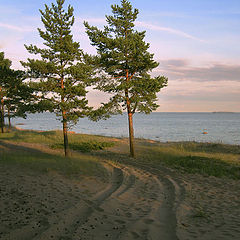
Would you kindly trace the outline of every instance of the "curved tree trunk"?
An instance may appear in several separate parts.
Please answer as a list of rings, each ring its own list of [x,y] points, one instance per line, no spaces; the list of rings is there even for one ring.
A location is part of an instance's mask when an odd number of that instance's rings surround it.
[[[135,158],[135,154],[134,139],[134,133],[133,124],[133,120],[132,118],[133,114],[129,112],[128,111],[128,115],[129,129],[129,138],[130,152],[130,156],[134,158]]]
[[[69,155],[69,151],[68,138],[67,131],[68,133],[67,125],[67,121],[66,112],[63,108],[62,112],[63,128],[64,143],[64,147],[65,157],[68,157]],[[64,82],[63,69],[63,65],[61,61],[61,69],[62,73],[61,80],[61,89],[64,89]],[[61,95],[61,102],[64,103],[64,95]]]
[[[0,120],[1,128],[1,132],[4,133],[4,121],[3,118],[4,120],[4,115],[2,110],[2,106],[1,105],[0,114]]]
[[[136,158],[135,157],[135,153],[134,140],[134,135],[133,122],[133,118],[132,120],[133,113],[131,109],[131,101],[130,103],[128,88],[126,88],[125,91],[126,102],[127,108],[129,128],[129,141],[130,153],[130,157]],[[128,69],[126,72],[126,82],[128,83],[130,81]]]
[[[4,133],[4,127],[5,123],[4,118],[4,101],[1,95],[0,106],[0,119],[1,123],[0,121],[1,127],[1,132]]]
[[[69,155],[69,149],[68,142],[67,127],[67,122],[66,115],[65,111],[62,112],[63,122],[63,129],[64,143],[64,147],[65,157],[68,157]]]
[[[11,127],[11,120],[10,111],[10,107],[8,107],[8,118],[9,126],[9,130]]]

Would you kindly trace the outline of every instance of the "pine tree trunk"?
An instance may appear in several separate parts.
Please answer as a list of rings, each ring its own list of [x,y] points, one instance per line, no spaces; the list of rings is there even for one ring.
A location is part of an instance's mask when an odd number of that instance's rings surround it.
[[[3,126],[5,126],[5,116],[4,105],[4,101],[3,97],[1,101],[2,103],[1,102],[2,107],[2,111],[3,119],[2,117],[3,121]]]
[[[69,147],[68,142],[67,127],[66,115],[65,111],[62,112],[63,122],[63,129],[64,143],[64,147],[65,157],[68,157],[69,155]]]
[[[64,143],[64,147],[65,157],[68,157],[69,156],[69,152],[68,137],[67,133],[68,131],[67,126],[67,122],[66,111],[64,110],[62,110],[62,115],[63,125],[63,129]],[[61,80],[61,89],[64,89],[64,82],[63,69],[63,65],[61,61],[61,69],[62,73]],[[64,103],[64,95],[61,95],[61,102]]]
[[[133,114],[131,110],[131,103],[129,97],[128,89],[126,87],[125,92],[126,101],[128,117],[129,129],[129,141],[130,153],[130,157],[136,158],[135,157],[135,153],[134,140],[134,136],[133,121],[132,116]],[[126,82],[128,83],[130,81],[129,77],[129,73],[127,69],[126,74]]]
[[[133,114],[129,112],[128,113],[129,130],[129,137],[130,151],[130,155],[131,157],[135,158],[135,154],[134,141],[134,136],[133,121],[132,116]]]
[[[9,126],[9,130],[11,127],[11,119],[10,112],[10,108],[8,106],[8,118]]]
[[[4,124],[5,126],[4,117],[4,101],[2,97],[1,99],[0,110],[1,114],[0,112],[1,118],[1,132],[4,133]]]
[[[4,126],[3,119],[2,108],[1,106],[0,113],[0,120],[1,128],[1,132],[4,133]]]

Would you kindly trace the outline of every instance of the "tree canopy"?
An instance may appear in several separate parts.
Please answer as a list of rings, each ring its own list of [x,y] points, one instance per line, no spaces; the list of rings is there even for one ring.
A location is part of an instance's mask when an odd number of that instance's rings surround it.
[[[35,100],[32,95],[32,89],[28,85],[28,83],[24,82],[26,78],[26,75],[24,71],[11,69],[11,61],[7,59],[4,59],[4,55],[5,54],[1,53],[0,67],[0,71],[1,101],[1,110],[2,108],[1,115],[4,120],[4,113],[7,109],[9,123],[9,127],[11,127],[10,119],[13,117],[26,117],[26,112],[33,112],[33,105],[35,104]],[[0,125],[4,125],[3,123]]]
[[[38,59],[28,59],[28,61],[21,64],[28,69],[29,75],[32,80],[32,85],[35,89],[36,96],[38,96],[39,106],[42,106],[41,110],[48,110],[55,113],[60,116],[63,124],[65,155],[68,156],[68,141],[67,132],[70,125],[76,123],[79,117],[85,117],[91,109],[86,98],[86,87],[92,84],[94,73],[90,61],[91,57],[84,53],[80,48],[80,44],[74,41],[71,33],[71,29],[74,23],[73,7],[69,5],[65,11],[64,6],[64,0],[57,0],[55,5],[52,3],[50,7],[45,4],[45,10],[40,10],[41,16],[41,20],[45,28],[44,30],[38,29],[40,36],[44,42],[45,48],[40,48],[34,45],[25,46],[29,53],[38,55]]]
[[[4,56],[4,52],[0,52],[0,121],[1,131],[3,134],[4,130],[4,124],[5,126],[4,117],[4,96],[6,93],[6,91],[4,87],[6,82],[6,76],[5,72],[10,70],[11,62],[10,60],[5,58]]]
[[[112,5],[112,15],[106,17],[107,24],[103,30],[96,27],[92,26],[85,22],[86,31],[91,41],[91,44],[96,47],[98,55],[97,65],[101,72],[101,76],[97,86],[97,89],[111,94],[112,96],[107,106],[111,106],[116,111],[122,111],[127,110],[129,122],[129,129],[130,151],[132,157],[134,157],[134,149],[133,140],[134,136],[133,131],[133,124],[132,115],[136,112],[149,113],[157,109],[160,106],[156,103],[157,99],[157,94],[163,87],[167,86],[168,79],[163,76],[152,77],[150,72],[159,65],[154,59],[154,55],[148,52],[150,45],[144,41],[146,33],[145,31],[140,32],[134,29],[135,25],[134,23],[137,18],[139,11],[133,8],[130,2],[126,0],[122,0],[120,5]]]

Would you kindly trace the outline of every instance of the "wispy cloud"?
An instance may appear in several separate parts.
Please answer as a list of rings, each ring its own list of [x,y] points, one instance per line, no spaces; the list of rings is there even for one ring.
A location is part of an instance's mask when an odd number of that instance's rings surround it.
[[[195,81],[182,79],[178,79],[174,80],[169,76],[169,82],[168,87],[163,89],[158,96],[159,97],[160,111],[184,111],[188,112],[203,111],[239,111],[239,105],[240,97],[239,93],[240,87],[240,82],[232,81]]]
[[[35,28],[26,26],[24,27],[22,27],[14,25],[4,23],[0,22],[0,28],[4,28],[6,29],[15,31],[20,32],[31,32],[36,30]]]
[[[196,67],[189,65],[189,61],[182,59],[172,59],[168,60],[164,60],[160,62],[159,72],[164,72],[169,78],[183,80],[206,82],[219,81],[231,81],[240,82],[240,65],[233,65],[221,63],[206,63],[206,66]]]
[[[199,41],[202,42],[206,42],[205,40],[198,38],[192,35],[179,30],[167,27],[160,26],[145,22],[140,21],[136,21],[136,26],[141,27],[147,28],[147,29],[155,31],[162,31],[167,32],[171,34],[173,34],[186,38]],[[107,23],[105,22],[107,21],[103,18],[77,18],[77,22],[82,22],[86,21],[90,23],[101,24]]]
[[[149,23],[138,21],[136,21],[136,26],[142,27],[155,31],[162,31],[177,35],[185,38],[194,40],[202,42],[207,42],[204,40],[199,38],[192,35],[179,30],[167,27],[163,27],[163,26],[156,25]]]

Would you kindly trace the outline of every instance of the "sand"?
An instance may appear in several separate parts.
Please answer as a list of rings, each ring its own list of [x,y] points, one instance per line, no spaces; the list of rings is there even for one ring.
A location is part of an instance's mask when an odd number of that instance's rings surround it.
[[[109,180],[107,184],[98,179],[87,177],[79,179],[69,179],[55,172],[41,173],[36,174],[30,170],[8,165],[0,164],[0,240],[26,240],[31,239],[38,240],[59,239],[63,240],[122,239],[164,240],[177,239],[185,240],[190,239],[230,239],[240,239],[240,181],[180,173],[164,168],[157,170],[144,166],[136,166],[114,165],[110,163],[103,163],[109,173]]]

